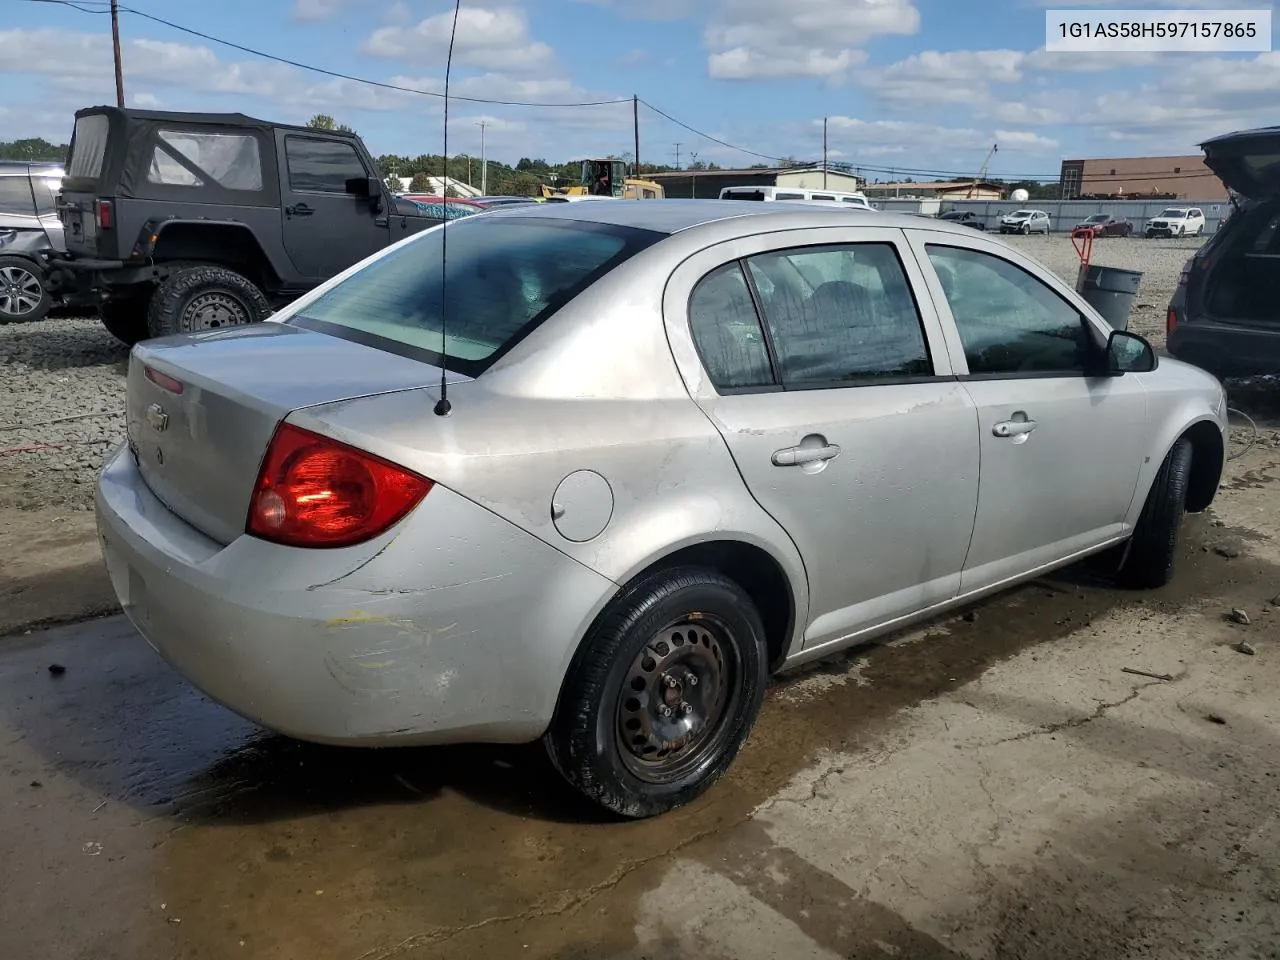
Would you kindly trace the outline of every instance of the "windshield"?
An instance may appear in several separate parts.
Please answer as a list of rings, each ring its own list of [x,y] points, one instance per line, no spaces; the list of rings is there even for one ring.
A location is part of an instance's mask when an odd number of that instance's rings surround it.
[[[1010,214],[1011,218],[1028,218],[1032,216],[1033,211],[1027,210],[1019,210]]]
[[[478,376],[507,350],[607,272],[664,236],[660,233],[586,222],[520,218],[496,215],[452,221],[375,260],[315,300],[287,322],[436,364],[468,376]],[[445,228],[448,232],[447,277],[442,298],[441,259]]]
[[[1096,214],[1086,219],[1085,223],[1096,223],[1105,222],[1109,219],[1109,215],[1103,214]]]
[[[1188,212],[1184,209],[1178,208],[1167,208],[1158,216],[1170,218],[1182,218],[1186,216]]]

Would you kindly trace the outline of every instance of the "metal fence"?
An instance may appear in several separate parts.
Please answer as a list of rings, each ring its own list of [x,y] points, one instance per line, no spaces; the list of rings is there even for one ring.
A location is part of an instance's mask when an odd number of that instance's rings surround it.
[[[1230,204],[1225,201],[1139,201],[1031,201],[1021,204],[1006,200],[951,200],[888,198],[868,198],[875,208],[888,212],[932,215],[954,209],[972,211],[982,218],[987,230],[998,230],[1000,218],[1018,209],[1042,210],[1050,215],[1051,230],[1066,233],[1093,214],[1107,213],[1117,218],[1130,220],[1134,234],[1141,235],[1148,220],[1155,218],[1165,209],[1195,207],[1203,211],[1206,219],[1204,234],[1213,234],[1230,210]]]

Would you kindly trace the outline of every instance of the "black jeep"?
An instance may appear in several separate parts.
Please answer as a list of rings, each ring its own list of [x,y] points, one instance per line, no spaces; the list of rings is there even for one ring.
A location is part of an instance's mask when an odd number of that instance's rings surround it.
[[[58,257],[57,266],[71,273],[80,292],[94,295],[103,324],[128,345],[152,337],[262,320],[275,309],[391,243],[442,222],[434,208],[390,195],[362,141],[354,134],[275,124],[236,114],[200,114],[94,107],[78,111],[58,209],[65,232],[66,253]]]

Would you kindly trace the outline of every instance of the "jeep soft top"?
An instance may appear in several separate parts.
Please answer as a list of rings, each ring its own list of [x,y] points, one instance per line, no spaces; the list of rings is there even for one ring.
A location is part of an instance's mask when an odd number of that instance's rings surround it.
[[[442,222],[418,205],[391,196],[372,158],[356,134],[270,122],[235,113],[186,113],[97,106],[77,111],[58,213],[65,230],[66,248],[57,265],[74,276],[80,289],[96,298],[104,325],[123,341],[262,320],[274,309],[400,238]]]

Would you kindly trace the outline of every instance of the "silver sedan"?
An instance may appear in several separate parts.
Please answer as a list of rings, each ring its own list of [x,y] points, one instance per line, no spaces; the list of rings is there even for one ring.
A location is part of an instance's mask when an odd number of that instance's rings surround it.
[[[234,711],[290,736],[340,745],[545,741],[556,769],[591,798],[628,817],[654,815],[691,800],[723,774],[752,729],[768,676],[1096,553],[1127,585],[1158,586],[1170,578],[1181,515],[1210,505],[1224,464],[1225,397],[1218,382],[1198,369],[1157,356],[1141,337],[1111,329],[1070,287],[1018,251],[969,229],[919,218],[773,204],[674,201],[517,206],[432,229],[362,262],[260,324],[140,343],[129,362],[128,441],[103,468],[96,499],[105,557],[122,606],[149,642],[199,688]]]

